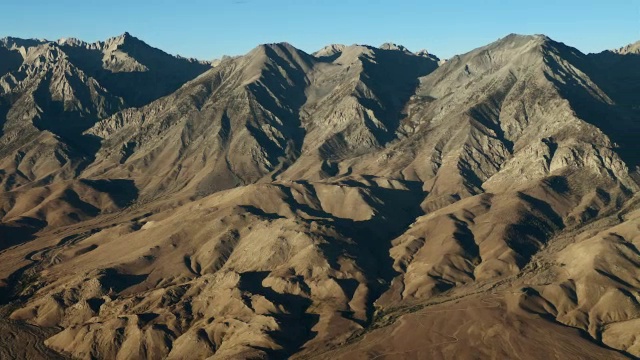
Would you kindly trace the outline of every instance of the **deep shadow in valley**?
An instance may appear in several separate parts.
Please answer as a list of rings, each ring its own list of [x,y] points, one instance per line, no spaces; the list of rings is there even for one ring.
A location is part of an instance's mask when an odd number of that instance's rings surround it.
[[[272,303],[283,306],[286,312],[284,313],[273,314],[277,321],[280,327],[279,331],[274,333],[270,334],[282,347],[281,351],[264,348],[258,348],[274,358],[287,358],[300,350],[302,346],[316,334],[312,329],[317,323],[319,319],[318,315],[305,312],[311,304],[311,300],[302,296],[277,292],[268,287],[262,285],[263,280],[269,275],[269,272],[246,272],[241,275],[240,289],[249,293],[263,296]],[[250,302],[250,299],[244,299]]]

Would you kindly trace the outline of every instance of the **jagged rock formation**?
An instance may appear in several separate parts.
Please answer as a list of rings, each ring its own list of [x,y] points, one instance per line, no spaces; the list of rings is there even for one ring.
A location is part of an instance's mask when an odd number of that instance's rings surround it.
[[[342,44],[332,44],[326,46],[319,50],[313,53],[313,56],[320,58],[327,58],[333,56],[342,52],[347,46]]]
[[[385,50],[391,50],[400,51],[409,54],[414,54],[402,45],[397,44],[388,42],[379,46],[380,49]]]
[[[433,358],[513,357],[618,358],[640,355],[637,326],[640,316],[638,231],[638,128],[640,59],[630,50],[587,55],[542,35],[512,35],[444,62],[424,50],[415,54],[400,46],[330,45],[310,55],[286,43],[260,45],[246,55],[208,64],[170,57],[127,35],[91,45],[71,38],[52,43],[5,38],[0,45],[0,82],[5,90],[0,107],[6,114],[2,133],[0,250],[3,302],[11,305],[11,319],[47,328],[59,325],[63,330],[44,341],[48,348],[75,358],[245,358],[426,357]],[[176,66],[187,68],[180,79],[167,76],[160,87],[147,91],[143,74]],[[54,100],[40,102],[42,92]]]
[[[613,52],[619,54],[623,55],[632,54],[640,54],[640,41],[627,45],[618,49],[613,50]]]
[[[126,108],[135,108],[172,92],[184,83],[211,67],[207,64],[174,57],[150,46],[126,33],[106,41],[89,44],[76,39],[62,39],[56,42],[7,38],[0,40],[0,51],[3,55],[0,76],[0,135],[0,185],[3,190],[0,214],[7,223],[22,216],[58,225],[83,219],[87,212],[98,214],[96,208],[108,211],[119,204],[90,200],[96,197],[122,197],[126,194],[82,195],[83,190],[87,185],[77,181],[83,168],[93,161],[100,144],[99,139],[82,133],[98,121]],[[50,201],[56,215],[49,216],[49,212],[41,209]],[[116,180],[123,184],[130,180]]]
[[[255,182],[262,178],[290,178],[282,172],[306,172],[293,178],[322,179],[332,166],[332,159],[342,155],[381,147],[392,139],[399,120],[401,108],[417,83],[417,77],[435,69],[436,65],[431,60],[395,51],[386,51],[360,46],[348,47],[333,61],[320,59],[304,53],[288,44],[261,45],[243,57],[226,61],[169,96],[142,109],[121,112],[98,123],[89,133],[105,140],[94,164],[86,170],[87,174],[123,178],[135,178],[144,190],[141,195],[153,197],[169,190],[203,195],[224,189]],[[155,170],[156,177],[151,178],[144,175],[139,179],[131,170],[142,169],[141,163]],[[401,72],[397,67],[399,62],[405,65]]]
[[[416,55],[426,57],[436,61],[440,64],[444,63],[445,60],[443,60],[439,59],[436,55],[429,53],[428,50],[424,49],[422,49],[415,53]]]

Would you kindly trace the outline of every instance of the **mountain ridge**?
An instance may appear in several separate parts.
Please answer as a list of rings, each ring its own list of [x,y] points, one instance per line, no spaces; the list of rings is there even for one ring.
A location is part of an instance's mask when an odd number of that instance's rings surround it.
[[[77,358],[145,357],[150,358],[333,358],[385,356],[473,357],[478,355],[532,358],[557,351],[570,358],[639,356],[636,325],[639,320],[638,165],[635,142],[640,91],[633,85],[640,59],[620,53],[587,54],[543,35],[511,35],[443,62],[428,53],[414,53],[398,45],[330,45],[310,55],[288,43],[261,44],[243,56],[228,58],[214,66],[167,58],[197,68],[166,95],[124,99],[111,110],[99,101],[101,113],[70,135],[28,120],[53,114],[28,93],[17,100],[0,96],[0,110],[8,109],[0,141],[12,145],[22,132],[33,136],[15,148],[4,146],[0,163],[0,236],[13,238],[0,246],[0,281],[13,320],[61,330],[44,341],[50,349]],[[138,53],[120,44],[126,37],[105,41],[106,53],[94,49],[90,58],[66,55],[62,46],[85,48],[86,43],[36,45],[44,58],[33,57],[32,68],[61,67],[63,105],[56,118],[67,122],[75,114],[96,114],[68,79],[72,75],[86,85],[120,90],[72,65],[83,61],[116,74],[148,73],[157,52]],[[116,80],[123,87],[146,88],[127,76]],[[513,346],[532,350],[518,354]],[[509,340],[497,335],[508,330]]]

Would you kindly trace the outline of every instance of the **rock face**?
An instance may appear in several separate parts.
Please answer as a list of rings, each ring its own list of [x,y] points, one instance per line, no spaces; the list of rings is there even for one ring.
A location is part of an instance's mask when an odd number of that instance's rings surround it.
[[[630,49],[589,55],[542,35],[512,35],[444,62],[424,50],[415,54],[400,46],[330,45],[310,55],[286,43],[260,45],[244,56],[217,60],[214,66],[167,55],[128,34],[92,45],[71,38],[52,42],[7,38],[0,41],[0,110],[4,120],[0,142],[0,284],[12,323],[62,329],[43,342],[50,350],[79,359],[296,358],[375,357],[440,358],[506,357],[621,358],[640,355],[640,293],[638,170],[640,160],[636,140],[640,110],[640,59]]]
[[[100,139],[83,132],[118,111],[143,105],[173,92],[184,83],[210,68],[208,64],[174,57],[148,45],[126,33],[105,41],[89,44],[76,39],[62,39],[56,42],[8,38],[0,39],[0,135],[0,186],[3,190],[0,214],[5,220],[25,216],[58,225],[86,218],[87,211],[96,215],[98,208],[106,209],[117,205],[109,197],[126,197],[129,191],[94,195],[104,198],[108,203],[91,201],[80,193],[89,183],[78,182],[82,170],[93,161],[100,146]],[[56,220],[49,216],[50,211],[40,209],[47,204],[56,207]],[[123,184],[131,180],[116,180]]]
[[[613,50],[612,51],[612,52],[623,55],[634,54],[640,54],[640,41],[627,45],[623,47]]]

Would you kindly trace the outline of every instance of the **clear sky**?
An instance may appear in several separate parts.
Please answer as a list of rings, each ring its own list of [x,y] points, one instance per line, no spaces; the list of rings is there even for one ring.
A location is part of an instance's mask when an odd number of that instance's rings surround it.
[[[640,0],[474,0],[253,0],[101,0],[0,0],[0,37],[8,36],[56,39],[64,37],[75,37],[91,42],[118,35],[126,31],[152,45],[170,53],[210,60],[225,54],[235,55],[245,53],[260,43],[287,41],[309,53],[331,43],[379,45],[384,42],[396,42],[416,51],[424,48],[443,58],[466,52],[511,33],[531,34],[542,33],[586,52],[596,52],[625,45],[640,40]]]

